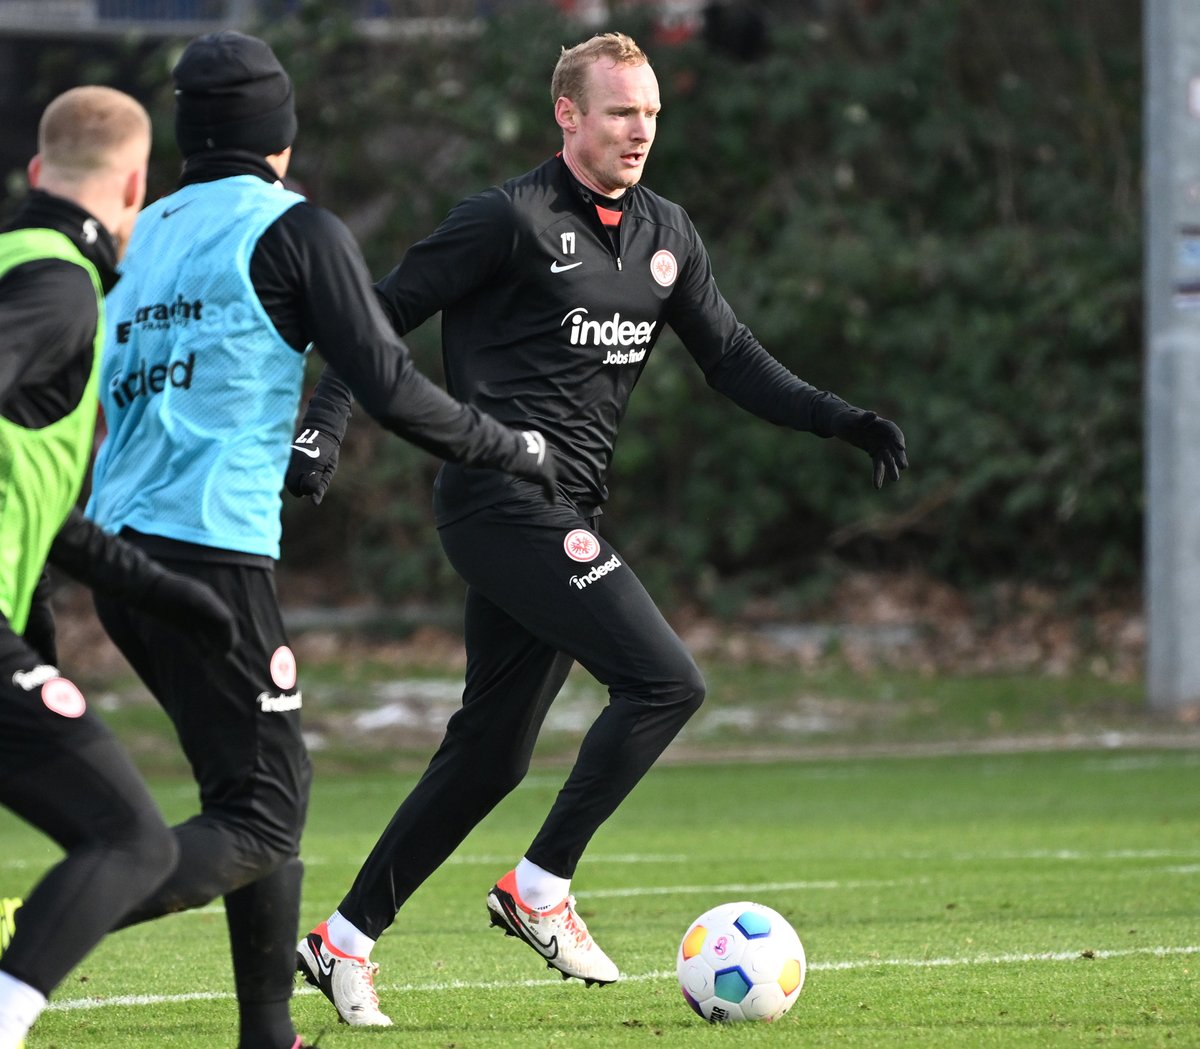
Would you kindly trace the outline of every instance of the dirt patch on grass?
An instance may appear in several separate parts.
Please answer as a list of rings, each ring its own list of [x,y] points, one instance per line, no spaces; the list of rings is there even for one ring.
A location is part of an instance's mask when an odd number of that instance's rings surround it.
[[[1032,747],[1200,745],[1200,712],[1189,710],[1167,719],[1150,715],[1135,689],[1143,674],[1145,632],[1138,595],[1117,595],[1085,608],[1072,608],[1058,595],[1034,586],[1007,584],[969,595],[919,575],[849,575],[825,602],[802,619],[786,615],[777,603],[758,601],[734,624],[685,609],[671,620],[703,666],[796,669],[774,695],[733,699],[726,688],[701,710],[670,755],[839,753],[848,749],[911,752],[924,746],[962,751],[972,746]],[[465,656],[453,608],[285,607],[305,689],[305,723],[314,747],[374,752],[426,750],[436,744],[459,699]],[[1052,703],[1016,724],[1011,710],[952,725],[933,701],[913,697],[893,705],[852,686],[842,697],[809,686],[807,674],[835,665],[877,682],[891,673],[916,673],[923,679],[1019,674],[1097,682],[1096,697],[1084,706]],[[97,623],[86,592],[71,586],[57,596],[62,665],[93,695],[114,704],[152,702]],[[570,750],[605,700],[603,689],[579,673],[555,703],[543,734],[548,753]]]
[[[778,602],[763,600],[748,605],[737,622],[720,621],[695,609],[676,610],[670,619],[693,653],[722,660],[814,666],[833,657],[862,672],[885,666],[939,673],[1029,672],[1057,676],[1083,672],[1107,680],[1135,682],[1144,670],[1145,627],[1139,594],[1117,593],[1075,608],[1061,594],[1031,584],[1005,583],[969,594],[924,576],[859,573],[846,577],[825,602],[800,617],[785,614]],[[456,609],[415,606],[298,607],[284,603],[297,653],[308,664],[367,659],[461,670],[465,662]],[[127,674],[125,663],[98,625],[86,591],[71,584],[60,589],[55,602],[62,662],[85,677]]]

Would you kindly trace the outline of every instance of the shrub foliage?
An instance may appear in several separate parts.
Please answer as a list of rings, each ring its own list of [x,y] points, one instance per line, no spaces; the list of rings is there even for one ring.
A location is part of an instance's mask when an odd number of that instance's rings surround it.
[[[1137,579],[1141,547],[1140,32],[1138,4],[929,0],[882,4],[841,2],[775,5],[767,54],[746,61],[702,40],[669,45],[637,10],[616,20],[644,44],[658,72],[664,107],[645,183],[687,207],[708,245],[722,291],[764,344],[798,375],[898,421],[908,437],[912,467],[899,485],[875,492],[861,451],[756,421],[712,392],[674,337],[662,339],[635,393],[617,450],[607,531],[651,585],[672,599],[717,599],[783,587],[797,593],[840,566],[916,567],[960,583],[981,583],[1018,574],[1082,591]],[[550,16],[545,5],[512,3],[475,33],[365,39],[325,0],[262,28],[294,75],[302,123],[292,173],[307,193],[346,218],[380,276],[462,196],[530,168],[559,146],[547,85],[559,48],[587,32]],[[451,579],[432,529],[428,490],[437,463],[359,418],[330,498],[319,508],[288,505],[285,560],[296,567],[334,556],[355,586],[389,597],[439,593]],[[164,55],[151,55],[162,171],[173,178]],[[409,339],[423,369],[440,375],[438,331],[433,321]]]

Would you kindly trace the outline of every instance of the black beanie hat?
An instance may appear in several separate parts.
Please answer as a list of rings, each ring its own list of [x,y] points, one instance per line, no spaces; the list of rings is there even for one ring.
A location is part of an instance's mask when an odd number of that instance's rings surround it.
[[[280,152],[293,143],[297,128],[291,80],[267,43],[257,38],[226,29],[198,37],[188,44],[173,71],[176,100],[176,140],[184,157],[209,149],[242,149],[265,157]]]

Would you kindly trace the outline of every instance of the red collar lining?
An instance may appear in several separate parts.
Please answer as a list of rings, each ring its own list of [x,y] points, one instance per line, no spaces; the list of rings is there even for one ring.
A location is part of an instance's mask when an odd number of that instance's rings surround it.
[[[602,224],[607,227],[613,227],[618,226],[621,222],[623,212],[620,210],[616,210],[605,208],[597,204],[596,210]]]

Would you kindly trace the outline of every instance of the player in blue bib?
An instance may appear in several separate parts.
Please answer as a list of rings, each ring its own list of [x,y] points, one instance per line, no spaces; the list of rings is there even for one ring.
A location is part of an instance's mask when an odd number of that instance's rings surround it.
[[[103,598],[96,601],[104,627],[172,719],[199,786],[200,813],[173,829],[181,857],[175,872],[154,897],[121,919],[129,924],[224,897],[239,1007],[241,1049],[292,1049],[299,1044],[287,1007],[292,991],[302,869],[298,854],[312,774],[300,727],[302,692],[276,599],[273,568],[279,553],[280,499],[308,347],[315,343],[369,414],[387,428],[445,459],[504,470],[553,486],[555,465],[540,434],[506,426],[455,400],[419,373],[381,311],[357,245],[340,220],[282,187],[297,127],[290,80],[267,44],[226,30],[192,40],[175,66],[176,136],[185,160],[180,188],[144,211],[108,308],[109,347],[99,385],[109,433],[98,455],[89,515],[167,565],[210,584],[235,612],[240,628],[238,645],[226,658],[199,661],[170,641],[156,621]],[[341,435],[316,429],[297,436],[295,448],[325,462]],[[375,994],[368,980],[360,990],[362,1009],[370,1008]]]

